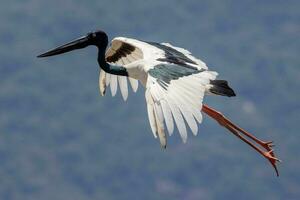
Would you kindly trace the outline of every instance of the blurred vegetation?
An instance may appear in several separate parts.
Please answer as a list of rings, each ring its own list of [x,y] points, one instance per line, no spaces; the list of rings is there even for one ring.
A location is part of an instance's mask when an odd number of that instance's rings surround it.
[[[299,131],[300,42],[299,38],[300,30],[300,1],[294,0],[253,0],[239,1],[235,0],[221,1],[214,0],[160,1],[122,1],[96,0],[90,1],[68,0],[62,1],[13,0],[0,2],[0,199],[8,200],[21,199],[74,199],[188,199],[300,199],[299,148]],[[140,86],[138,94],[131,93],[127,103],[123,103],[119,93],[115,99],[108,94],[101,98],[98,92],[98,67],[96,61],[96,52],[94,48],[49,59],[36,59],[37,54],[98,28],[105,30],[111,38],[119,35],[152,41],[169,42],[188,49],[208,64],[210,68],[219,72],[220,78],[228,80],[237,93],[237,98],[207,97],[204,102],[220,110],[243,127],[261,138],[275,140],[277,154],[284,162],[279,167],[281,175],[278,179],[267,162],[208,118],[201,124],[197,138],[190,134],[187,144],[183,145],[177,133],[169,138],[169,145],[166,151],[160,149],[158,142],[153,138],[148,122],[144,99],[144,91]]]

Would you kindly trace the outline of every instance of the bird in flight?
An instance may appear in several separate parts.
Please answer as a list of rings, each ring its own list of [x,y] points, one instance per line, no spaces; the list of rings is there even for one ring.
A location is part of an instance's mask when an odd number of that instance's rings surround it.
[[[235,96],[235,92],[230,88],[227,81],[215,79],[219,73],[209,70],[205,63],[199,59],[195,58],[189,51],[182,48],[176,47],[168,43],[157,43],[122,37],[115,37],[108,48],[108,36],[104,31],[98,30],[51,50],[38,56],[39,58],[52,56],[95,45],[98,49],[98,63],[100,67],[99,86],[101,95],[104,95],[108,86],[110,86],[112,96],[116,95],[118,84],[124,101],[128,96],[128,80],[134,92],[137,91],[139,81],[145,89],[145,97],[147,105],[148,117],[151,129],[155,138],[159,138],[160,144],[165,149],[167,144],[166,130],[171,136],[174,130],[175,123],[179,133],[184,143],[187,141],[187,125],[193,134],[197,136],[198,126],[202,121],[202,116],[201,111],[214,119],[222,126],[223,126],[240,139],[249,145],[270,162],[276,172],[277,176],[279,175],[276,164],[279,160],[274,154],[272,141],[265,142],[258,139],[254,136],[236,125],[229,120],[221,113],[203,103],[203,99],[204,95],[218,95],[230,97]]]

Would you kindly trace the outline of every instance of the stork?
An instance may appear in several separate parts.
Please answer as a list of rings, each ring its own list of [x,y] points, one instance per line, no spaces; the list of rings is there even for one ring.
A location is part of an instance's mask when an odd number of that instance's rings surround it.
[[[108,36],[103,30],[97,30],[77,39],[39,55],[38,58],[52,56],[95,45],[98,49],[98,63],[100,67],[99,86],[101,95],[104,95],[108,86],[110,86],[112,96],[116,95],[118,84],[122,95],[125,102],[128,96],[128,86],[127,77],[134,92],[138,90],[138,81],[145,87],[145,97],[147,105],[148,117],[151,129],[155,138],[159,138],[160,144],[165,149],[167,144],[166,129],[171,137],[174,130],[175,123],[179,133],[184,143],[187,141],[187,125],[193,134],[197,136],[198,126],[202,121],[202,116],[201,111],[214,119],[222,126],[223,126],[240,139],[249,145],[270,162],[278,176],[278,170],[276,165],[279,160],[274,154],[272,141],[267,142],[260,140],[248,132],[239,127],[226,118],[223,114],[203,103],[203,95],[210,94],[230,97],[235,96],[235,92],[230,88],[227,81],[215,79],[219,73],[209,70],[205,63],[199,59],[195,58],[189,51],[182,48],[176,47],[168,43],[158,43],[145,41],[123,37],[117,37],[112,40],[108,49]]]

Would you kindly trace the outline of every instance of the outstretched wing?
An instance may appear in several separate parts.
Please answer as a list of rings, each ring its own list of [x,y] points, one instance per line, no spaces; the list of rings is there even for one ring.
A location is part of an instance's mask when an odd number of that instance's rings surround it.
[[[116,38],[112,40],[111,45],[106,52],[105,58],[107,62],[114,64],[121,65],[126,68],[126,64],[127,65],[138,60],[143,59],[143,53],[140,48],[137,47],[132,40],[124,38]],[[101,95],[105,95],[106,87],[110,85],[112,96],[115,96],[117,91],[118,85],[120,86],[120,89],[123,99],[126,100],[128,96],[128,90],[127,77],[114,75],[107,73],[101,69],[99,79],[99,86]],[[136,92],[138,88],[138,80],[128,77],[129,81],[134,92]]]
[[[170,136],[173,132],[174,128],[174,120],[183,141],[186,142],[187,138],[187,133],[185,121],[190,128],[193,134],[196,135],[198,131],[197,121],[199,123],[203,122],[201,113],[202,103],[206,88],[210,81],[215,79],[218,73],[202,69],[194,68],[190,66],[171,64],[158,64],[148,71],[148,78],[146,88],[146,97],[149,121],[153,133],[155,137],[158,135],[161,143],[164,147],[166,144],[166,139],[164,131],[165,124]]]

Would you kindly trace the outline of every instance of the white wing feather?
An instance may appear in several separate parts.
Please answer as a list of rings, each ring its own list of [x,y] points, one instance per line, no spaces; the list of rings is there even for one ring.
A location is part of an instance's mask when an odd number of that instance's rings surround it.
[[[134,92],[136,92],[138,88],[138,81],[139,80],[135,79],[129,77],[128,79],[129,79],[131,86]]]
[[[111,74],[107,73],[103,71],[103,73],[106,73],[106,87],[109,86],[110,82],[110,80]]]
[[[100,71],[99,78],[99,89],[101,96],[104,96],[106,91],[106,72],[105,74],[104,70],[101,69]]]
[[[172,134],[174,130],[174,124],[171,110],[168,103],[164,98],[162,101],[161,99],[161,105],[165,121],[166,125],[169,135],[173,135]]]
[[[112,96],[115,96],[117,91],[117,76],[115,75],[111,75],[110,80],[110,87]]]
[[[190,128],[193,134],[196,135],[198,131],[198,127],[197,122],[200,123],[202,122],[202,116],[201,112],[203,97],[205,93],[205,89],[207,84],[212,80],[216,78],[217,74],[216,72],[208,71],[198,73],[172,80],[168,83],[167,88],[163,88],[157,81],[157,78],[152,77],[149,73],[146,88],[146,94],[153,99],[153,103],[155,104],[155,108],[159,107],[162,111],[162,114],[158,114],[159,121],[163,121],[160,119],[162,116],[165,124],[170,135],[173,133],[174,128],[173,117],[178,130],[180,135],[184,143],[187,141],[187,131],[185,121]]]
[[[118,76],[118,80],[120,88],[121,93],[124,100],[125,101],[126,101],[128,97],[128,93],[127,78],[124,76]]]

